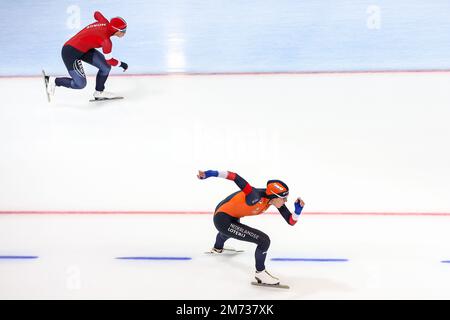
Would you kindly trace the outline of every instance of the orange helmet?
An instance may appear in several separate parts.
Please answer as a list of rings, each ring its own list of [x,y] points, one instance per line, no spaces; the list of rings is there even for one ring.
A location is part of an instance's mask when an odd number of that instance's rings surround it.
[[[283,182],[279,180],[269,180],[267,183],[266,191],[266,195],[267,195],[269,199],[280,198],[285,198],[287,197],[289,193],[289,189],[287,185]]]

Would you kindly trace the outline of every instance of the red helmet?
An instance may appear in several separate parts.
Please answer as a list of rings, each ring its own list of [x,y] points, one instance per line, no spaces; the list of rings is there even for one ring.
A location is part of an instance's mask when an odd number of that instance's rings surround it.
[[[283,182],[279,180],[269,180],[267,183],[266,191],[266,195],[267,195],[269,199],[280,198],[285,198],[287,197],[289,193],[289,189],[287,185]]]
[[[123,18],[119,17],[115,17],[113,18],[112,18],[109,24],[110,28],[116,32],[118,31],[122,32],[126,32],[127,27],[127,23],[126,22]]]

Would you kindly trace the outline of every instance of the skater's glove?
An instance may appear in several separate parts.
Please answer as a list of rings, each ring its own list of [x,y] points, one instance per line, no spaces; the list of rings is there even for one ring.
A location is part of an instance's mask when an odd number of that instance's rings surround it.
[[[125,72],[128,68],[128,64],[124,62],[121,62],[120,67],[124,69],[123,72]]]
[[[301,198],[297,198],[297,199],[294,204],[295,208],[294,212],[298,217],[301,213],[305,203],[303,201]]]
[[[197,177],[200,179],[206,179],[210,177],[217,177],[218,175],[218,171],[210,170],[206,170],[208,171],[199,171]]]

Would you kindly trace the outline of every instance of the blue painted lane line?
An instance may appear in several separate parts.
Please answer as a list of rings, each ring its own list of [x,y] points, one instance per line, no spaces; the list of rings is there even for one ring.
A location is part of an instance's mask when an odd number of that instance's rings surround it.
[[[444,260],[442,261],[440,262],[442,263],[450,263],[450,260]]]
[[[193,258],[189,257],[156,257],[151,256],[147,257],[118,257],[115,259],[126,260],[190,260]]]
[[[39,257],[37,256],[0,256],[0,259],[2,260],[17,259],[15,260],[22,259],[36,259]]]
[[[298,262],[347,262],[350,260],[346,259],[342,259],[326,258],[273,258],[270,260],[275,261],[279,261]]]

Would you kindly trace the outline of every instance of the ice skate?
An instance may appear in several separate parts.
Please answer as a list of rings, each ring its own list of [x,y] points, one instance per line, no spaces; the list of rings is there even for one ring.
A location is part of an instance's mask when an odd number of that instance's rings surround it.
[[[273,276],[265,270],[258,272],[257,270],[255,273],[255,278],[257,281],[259,283],[271,285],[276,285],[280,283],[280,280],[277,278]]]
[[[209,251],[205,252],[206,254],[217,255],[227,255],[241,253],[245,251],[243,250],[239,250],[232,248],[228,247],[225,247],[222,249],[213,248]]]
[[[95,91],[93,95],[94,97],[94,99],[89,101],[99,101],[110,100],[123,99],[123,97],[115,95],[115,94],[105,91]]]
[[[256,282],[251,282],[252,285],[270,287],[289,289],[289,286],[282,284],[280,284],[280,280],[269,273],[265,270],[264,270],[260,272],[256,271],[255,276]]]
[[[43,75],[44,79],[45,88],[48,100],[49,103],[51,101],[51,97],[53,97],[55,90],[56,85],[55,84],[55,78],[51,77],[47,75],[46,74],[44,70],[42,70]]]
[[[219,249],[213,248],[207,253],[216,254],[221,254],[223,251],[223,249]]]

